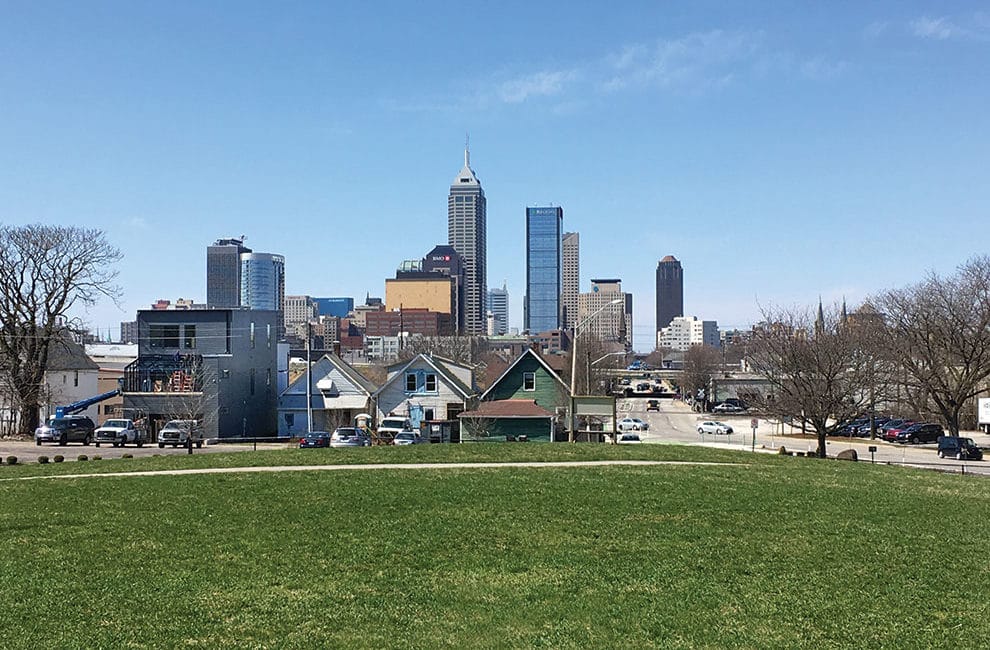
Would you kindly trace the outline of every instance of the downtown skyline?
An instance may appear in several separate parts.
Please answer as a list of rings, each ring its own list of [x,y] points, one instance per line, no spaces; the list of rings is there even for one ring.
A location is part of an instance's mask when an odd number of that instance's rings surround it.
[[[206,300],[204,248],[216,239],[248,235],[245,246],[286,256],[286,294],[380,297],[397,264],[445,240],[445,196],[469,131],[473,164],[487,197],[487,288],[509,287],[509,326],[521,328],[525,273],[525,206],[553,204],[566,210],[565,230],[581,233],[581,292],[593,277],[617,277],[635,297],[635,348],[652,349],[656,261],[673,254],[685,267],[684,313],[742,329],[759,320],[761,305],[848,301],[851,307],[873,292],[919,281],[929,268],[945,274],[987,246],[974,232],[987,218],[988,87],[981,80],[990,42],[990,21],[979,3],[883,3],[863,7],[631,4],[604,12],[595,4],[477,7],[484,34],[460,32],[442,5],[332,8],[306,4],[289,9],[250,5],[105,6],[101,11],[54,2],[8,7],[0,32],[6,55],[0,62],[5,97],[0,124],[0,222],[15,224],[40,222],[101,228],[125,256],[120,269],[121,308],[105,302],[81,315],[94,330],[114,326],[159,298]],[[452,65],[451,51],[465,52],[472,65]],[[547,24],[569,38],[546,39]]]

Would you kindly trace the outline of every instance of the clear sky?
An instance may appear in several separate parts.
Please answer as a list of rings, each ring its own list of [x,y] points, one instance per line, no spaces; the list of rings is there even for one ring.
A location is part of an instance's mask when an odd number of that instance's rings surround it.
[[[928,269],[948,273],[969,257],[986,252],[990,190],[990,4],[938,2],[490,2],[263,3],[259,2],[0,2],[0,222],[86,225],[99,228],[126,254],[120,267],[121,305],[101,304],[82,315],[95,328],[115,327],[158,298],[205,300],[205,248],[217,238],[246,234],[253,250],[286,255],[287,294],[379,296],[401,260],[420,257],[446,238],[446,196],[462,161],[465,133],[470,133],[472,163],[488,196],[488,283],[510,291],[510,325],[521,325],[525,272],[525,206],[563,205],[565,230],[581,232],[581,291],[596,277],[618,277],[634,296],[635,348],[653,349],[656,261],[671,253],[683,263],[685,311],[728,327],[747,327],[759,319],[760,306],[860,300],[874,291],[918,281]]]

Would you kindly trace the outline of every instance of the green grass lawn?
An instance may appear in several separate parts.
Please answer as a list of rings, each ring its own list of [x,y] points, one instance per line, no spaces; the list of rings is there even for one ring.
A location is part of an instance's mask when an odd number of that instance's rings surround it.
[[[907,469],[671,446],[624,448],[589,445],[422,446],[418,448],[284,451],[1,468],[0,478],[67,471],[316,462],[634,458],[742,461],[745,465],[333,472],[96,478],[0,482],[0,646],[13,648],[310,647],[779,647],[976,648],[990,638],[990,577],[986,560],[990,538],[990,483],[978,477],[935,474]]]

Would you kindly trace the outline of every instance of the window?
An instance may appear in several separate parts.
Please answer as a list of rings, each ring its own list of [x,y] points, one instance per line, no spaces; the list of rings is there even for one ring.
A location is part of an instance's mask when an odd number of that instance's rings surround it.
[[[272,341],[271,330],[271,325],[267,323],[266,328],[266,334],[267,346],[270,350],[271,348]]]
[[[434,408],[425,408],[424,411],[424,420],[431,421],[435,419],[434,414]]]
[[[151,348],[179,348],[179,325],[164,325],[160,324],[156,325],[152,324],[149,328],[149,344]]]
[[[78,388],[79,382],[79,371],[77,370],[75,371],[74,372],[74,386]]]
[[[425,390],[428,392],[437,392],[437,376],[434,374],[427,374],[425,378]]]
[[[249,373],[250,393],[253,396],[255,393],[255,388],[256,370],[255,368],[251,368]]]
[[[528,391],[534,391],[535,387],[536,379],[535,372],[523,372],[523,390]]]
[[[406,392],[415,392],[417,389],[417,381],[415,373],[407,373],[405,378],[406,382]]]
[[[251,322],[250,325],[250,332],[249,336],[250,342],[250,346],[253,350],[255,347],[255,323]]]
[[[186,325],[184,328],[184,348],[189,349],[196,349],[196,325]]]

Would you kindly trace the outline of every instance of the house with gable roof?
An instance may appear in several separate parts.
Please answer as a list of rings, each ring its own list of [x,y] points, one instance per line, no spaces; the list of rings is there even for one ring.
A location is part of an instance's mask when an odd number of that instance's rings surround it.
[[[482,395],[477,408],[460,414],[462,440],[499,440],[516,439],[553,441],[558,428],[565,423],[570,403],[570,391],[557,372],[533,348],[527,348],[491,385]]]
[[[425,422],[449,422],[456,423],[458,414],[466,410],[477,397],[479,391],[474,380],[473,369],[440,356],[421,353],[410,360],[388,366],[386,381],[374,394],[376,420],[380,422],[384,417],[391,415],[407,417],[416,429]]]
[[[336,355],[327,354],[312,364],[309,377],[304,373],[289,385],[279,396],[278,407],[278,437],[291,437],[303,435],[308,431],[333,431],[336,427],[353,425],[355,416],[369,412],[373,395],[377,387],[354,368]],[[310,401],[313,417],[312,428],[308,422],[306,396],[307,378],[309,383]]]

